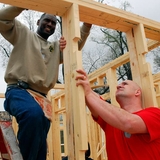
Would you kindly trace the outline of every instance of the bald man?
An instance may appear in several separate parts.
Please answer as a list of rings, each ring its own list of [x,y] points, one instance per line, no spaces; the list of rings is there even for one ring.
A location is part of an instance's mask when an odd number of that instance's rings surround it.
[[[99,95],[98,95],[91,89],[86,72],[82,69],[77,70],[78,75],[76,77],[76,86],[82,86],[84,90],[86,103],[92,114],[93,118],[101,127],[105,133],[106,141],[106,148],[108,160],[148,160],[159,160],[160,158],[160,109],[156,107],[150,106],[146,106],[146,110],[142,108],[142,92],[140,87],[134,82],[129,80],[125,80],[117,86],[117,90],[115,94],[117,102],[119,103],[120,107],[117,107],[102,100]]]

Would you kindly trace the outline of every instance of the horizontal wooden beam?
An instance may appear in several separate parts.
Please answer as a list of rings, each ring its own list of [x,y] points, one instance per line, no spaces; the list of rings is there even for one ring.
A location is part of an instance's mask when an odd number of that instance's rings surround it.
[[[148,50],[151,51],[153,49],[158,48],[156,47],[160,46],[160,41],[150,40],[147,42],[148,48]]]
[[[155,74],[153,75],[153,79],[154,83],[156,83],[160,82],[160,73]]]
[[[56,83],[54,87],[54,89],[64,89],[65,85],[64,87],[64,84],[60,84]]]
[[[90,0],[22,0],[0,0],[1,3],[9,4],[21,7],[48,13],[55,14],[59,16],[63,16],[66,11],[71,7],[73,3],[78,4],[79,6],[80,21],[86,22],[100,26],[124,32],[126,32],[141,23],[144,25],[146,36],[149,39],[160,41],[160,23],[140,16],[120,9],[104,4]]]
[[[0,93],[0,98],[5,98],[5,97],[4,93]]]
[[[91,81],[102,75],[106,74],[107,69],[112,68],[116,68],[122,65],[127,63],[128,61],[129,63],[129,53],[125,53],[125,54],[106,64],[102,67],[100,68],[88,75],[90,81]]]
[[[62,0],[22,0],[24,1],[20,0],[0,0],[1,3],[7,4],[19,7],[26,8],[32,10],[43,12],[44,12],[57,15],[59,16],[63,16],[63,14],[69,9],[72,4],[73,3],[69,3]]]
[[[92,1],[82,0],[81,1],[81,3],[79,3],[80,11],[80,17],[81,21],[84,21],[104,27],[117,30],[124,32],[127,32],[128,30],[133,28],[139,24],[142,23],[144,26],[145,31],[146,35],[147,38],[155,40],[160,41],[160,23],[149,19],[120,9],[107,5]]]

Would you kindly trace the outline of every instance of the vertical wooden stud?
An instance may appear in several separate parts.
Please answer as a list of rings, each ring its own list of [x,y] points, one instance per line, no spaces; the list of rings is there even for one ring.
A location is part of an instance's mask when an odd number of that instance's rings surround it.
[[[80,51],[78,51],[78,41],[80,38],[80,32],[79,13],[79,9],[77,4],[73,4],[71,8],[68,11],[63,17],[63,31],[64,35],[67,39],[67,46],[64,53],[65,81],[65,87],[66,109],[66,120],[67,126],[68,148],[68,155],[70,160],[83,160],[84,158],[85,150],[87,150],[87,143],[88,141],[87,136],[86,115],[86,110],[83,90],[81,86],[77,87],[76,86],[75,75],[76,77],[76,69],[78,68],[82,68],[82,56]]]

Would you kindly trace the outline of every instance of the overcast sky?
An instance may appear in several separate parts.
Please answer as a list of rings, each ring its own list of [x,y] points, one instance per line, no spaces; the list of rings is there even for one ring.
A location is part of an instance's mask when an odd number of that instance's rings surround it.
[[[125,1],[129,2],[132,7],[130,10],[131,12],[147,18],[158,21],[160,22],[160,10],[159,8],[160,4],[160,0],[127,0]],[[113,6],[113,5],[119,8],[120,5],[119,4],[123,1],[121,0],[114,0],[111,2],[109,2],[109,5]],[[108,1],[106,0],[105,0],[106,2]]]
[[[130,11],[133,13],[147,18],[160,22],[160,0],[127,0],[125,1],[129,2],[132,7],[131,9],[130,7]],[[0,93],[4,93],[5,92],[6,84],[4,81],[4,70],[1,65],[2,64],[1,62],[2,60],[0,56]],[[121,1],[122,0],[112,0],[114,1],[109,0],[105,0],[105,4],[106,3],[109,5],[114,6],[118,8],[119,8]],[[3,105],[3,100],[0,100],[0,110],[4,110],[2,109],[1,109]]]

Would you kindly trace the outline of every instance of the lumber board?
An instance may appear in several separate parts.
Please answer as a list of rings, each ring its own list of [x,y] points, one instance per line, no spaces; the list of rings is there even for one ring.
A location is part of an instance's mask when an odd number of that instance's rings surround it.
[[[64,84],[60,84],[56,83],[54,87],[54,89],[64,89]]]
[[[160,80],[160,73],[156,73],[158,74],[154,74],[153,77],[154,83],[158,83]]]
[[[147,42],[145,41],[144,28],[142,24],[139,24],[134,30],[135,45],[136,47],[137,52],[136,52],[139,68],[140,75],[141,81],[142,92],[145,94],[143,94],[144,102],[144,107],[153,106],[157,106],[156,97],[154,87],[153,78],[151,70],[149,63],[146,63],[144,55],[145,52],[148,52]],[[138,73],[138,70],[137,71]]]
[[[54,106],[58,106],[58,100],[56,99],[50,98],[53,100],[51,100],[52,102],[53,110],[52,114],[54,121],[52,121],[52,128],[51,126],[52,131],[53,135],[52,133],[52,138],[51,140],[53,145],[53,149],[51,154],[53,154],[53,159],[55,159],[60,160],[61,158],[61,152],[60,143],[61,145],[60,138],[60,125],[59,118],[59,114],[56,114],[55,111],[56,107]]]
[[[135,27],[136,26],[140,23],[143,23],[147,38],[156,40],[160,40],[160,38],[156,36],[159,35],[160,35],[160,23],[141,16],[122,10],[114,7],[96,2],[92,1],[82,0],[80,1],[84,3],[81,3],[79,4],[80,16],[81,21],[85,21],[84,16],[85,17],[86,19],[86,22],[91,22],[89,23],[95,24],[96,21],[97,23],[97,25],[117,30],[124,32],[126,32],[130,29]],[[90,19],[91,17],[93,20],[92,22]],[[86,18],[86,17],[88,16],[88,18]]]
[[[108,63],[102,67],[100,68],[88,75],[90,81],[92,81],[96,78],[102,75],[106,74],[106,70],[110,68],[114,68],[114,69],[128,62],[129,62],[129,53],[125,53],[125,54]]]
[[[110,85],[109,91],[110,89],[110,96],[112,105],[114,105],[118,107],[119,107],[119,105],[117,101],[116,100],[115,94],[116,92],[118,83],[117,80],[116,68],[111,68],[107,70],[107,80],[109,87]]]
[[[160,46],[160,41],[150,40],[148,40],[147,44],[148,46],[148,50],[151,51],[153,49],[158,48],[156,47]]]
[[[77,87],[76,86],[75,82],[76,70],[78,68],[82,68],[82,55],[80,51],[78,51],[78,43],[77,43],[80,38],[79,17],[79,9],[78,4],[74,3],[71,8],[67,11],[63,17],[63,33],[64,37],[66,37],[67,44],[65,49],[64,58],[64,63],[65,69],[64,67],[65,77],[65,91],[66,115],[67,134],[68,140],[69,143],[67,144],[69,159],[73,159],[80,160],[84,158],[85,150],[87,150],[87,137],[86,118],[85,114],[86,110],[83,88],[81,86]]]
[[[62,17],[73,4],[77,4],[79,7],[79,11],[80,21],[86,22],[100,26],[124,32],[126,32],[132,28],[133,28],[139,24],[142,23],[144,26],[145,33],[147,38],[154,40],[160,41],[160,23],[141,16],[122,10],[108,5],[93,1],[85,0],[39,0],[41,1],[35,0],[22,0],[24,1],[18,0],[0,0],[1,3],[3,3],[17,6],[30,9],[48,13],[55,14]]]
[[[32,10],[43,12],[49,13],[51,14],[55,14],[59,16],[62,16],[72,4],[72,3],[65,2],[61,0],[22,0],[24,1],[18,0],[0,0],[1,3],[7,4],[20,7],[25,8]]]
[[[4,93],[0,93],[0,98],[5,98],[5,97]]]

